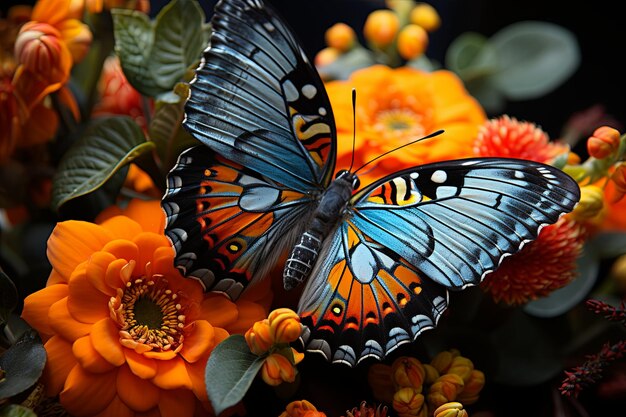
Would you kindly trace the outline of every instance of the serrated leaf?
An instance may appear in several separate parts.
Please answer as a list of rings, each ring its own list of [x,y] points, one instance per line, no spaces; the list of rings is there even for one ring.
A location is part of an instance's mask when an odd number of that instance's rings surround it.
[[[53,181],[53,187],[52,206],[57,209],[66,202],[77,197],[87,194],[99,188],[121,168],[143,153],[149,151],[155,147],[154,143],[145,140],[142,130],[130,117],[123,116],[100,119],[87,129],[83,137],[70,148],[61,161]]]
[[[264,363],[264,359],[250,352],[244,337],[240,335],[232,335],[219,344],[212,352],[205,370],[205,381],[208,395],[216,415],[241,401]]]
[[[494,48],[497,54],[499,69],[493,76],[493,84],[510,99],[519,100],[536,98],[548,93],[560,85],[575,72],[580,62],[580,52],[575,36],[563,27],[551,23],[535,21],[525,21],[512,24],[499,31],[490,39],[490,43]]]
[[[9,398],[22,392],[33,386],[42,374],[46,361],[46,352],[38,335],[33,329],[24,333],[20,339],[7,350],[0,358],[0,367],[5,373],[4,378],[0,384],[0,399],[4,399]]]
[[[179,155],[183,150],[198,144],[198,143],[182,126],[182,121],[184,117],[184,107],[189,88],[188,84],[179,83],[175,89],[175,94],[171,94],[179,100],[175,101],[171,100],[157,102],[155,112],[149,127],[149,139],[155,143],[157,154],[161,162],[163,171],[169,171],[175,163]]]
[[[4,272],[0,270],[0,329],[6,323],[10,314],[16,307],[18,303],[18,293],[14,283]]]
[[[181,80],[188,67],[198,60],[202,51],[206,46],[208,39],[203,29],[204,14],[202,9],[195,0],[174,0],[164,7],[157,17],[155,27],[154,43],[150,58],[151,66],[157,84],[164,89],[170,90],[177,82]]]
[[[14,404],[7,404],[7,405],[0,407],[0,417],[37,417],[34,411],[26,407],[20,405]]]

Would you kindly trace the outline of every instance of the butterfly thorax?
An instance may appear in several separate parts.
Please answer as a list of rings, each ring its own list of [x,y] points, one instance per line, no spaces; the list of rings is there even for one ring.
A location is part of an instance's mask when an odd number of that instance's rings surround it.
[[[283,276],[283,282],[286,290],[293,289],[305,280],[310,274],[319,254],[320,249],[324,240],[343,217],[347,204],[351,197],[353,192],[359,185],[358,177],[348,171],[339,171],[336,178],[328,187],[321,196],[319,203],[306,230],[302,235],[299,241],[294,247],[285,265]]]

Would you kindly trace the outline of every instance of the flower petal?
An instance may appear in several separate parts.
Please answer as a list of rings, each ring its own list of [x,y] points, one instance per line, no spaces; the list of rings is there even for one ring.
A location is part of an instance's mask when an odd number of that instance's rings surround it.
[[[84,336],[75,341],[72,346],[72,351],[81,366],[87,371],[94,373],[101,373],[110,371],[115,367],[107,361],[96,351],[91,342],[90,336]]]
[[[59,394],[63,388],[66,379],[72,368],[78,364],[72,353],[72,345],[59,336],[55,335],[48,340],[44,346],[46,350],[47,358],[46,366],[42,377],[46,391],[46,396],[53,397]]]
[[[170,243],[164,235],[147,232],[143,232],[135,236],[133,240],[140,249],[139,256],[137,260],[137,275],[145,275],[145,266],[147,262],[152,261],[153,253],[160,247],[169,247]]]
[[[159,403],[159,408],[162,417],[193,417],[197,403],[196,399],[191,391],[181,390],[169,390],[167,391],[162,391]]]
[[[148,358],[156,359],[160,361],[168,361],[173,359],[177,357],[177,352],[176,354],[173,350],[169,350],[167,351],[147,351],[143,353],[144,356]]]
[[[159,234],[163,233],[165,225],[165,214],[160,205],[160,201],[156,200],[147,200],[134,199],[133,198],[124,212],[125,215],[131,218],[140,224],[144,232],[153,232]]]
[[[119,333],[118,329],[114,323],[109,317],[96,322],[92,327],[91,336],[91,341],[96,351],[102,355],[109,362],[116,366],[120,366],[126,361],[123,349],[119,342]]]
[[[155,386],[152,382],[139,378],[126,366],[122,366],[119,370],[117,377],[117,391],[119,396],[125,404],[133,410],[141,412],[147,411],[157,406],[160,396],[160,389]]]
[[[161,388],[168,390],[182,388],[192,389],[192,384],[185,365],[184,360],[178,356],[171,360],[157,362],[158,370],[157,374],[153,379],[154,384]]]
[[[236,322],[224,328],[231,333],[244,333],[257,321],[261,320],[266,317],[266,313],[263,307],[258,304],[245,300],[238,300],[236,303],[239,314]]]
[[[148,379],[152,378],[156,375],[157,371],[157,365],[156,360],[137,353],[131,349],[125,349],[124,353],[126,357],[126,361],[130,368],[133,374],[142,379]]]
[[[125,259],[127,261],[136,260],[139,256],[139,249],[136,244],[129,240],[123,239],[117,239],[110,241],[107,245],[103,247],[103,251],[106,251],[112,254],[117,258]]]
[[[105,410],[116,394],[116,383],[117,369],[107,373],[100,373],[96,374],[85,371],[80,365],[75,365],[67,377],[64,390],[60,394],[60,402],[71,415],[92,415]]]
[[[237,319],[239,313],[236,305],[225,296],[221,294],[207,294],[201,305],[201,309],[199,317],[201,319],[209,321],[213,326],[225,328],[225,327],[234,323]]]
[[[48,315],[51,305],[68,295],[68,286],[64,284],[55,284],[42,289],[28,296],[24,301],[24,305],[21,317],[41,334],[50,335],[55,334],[50,325]]]
[[[72,276],[68,285],[69,293],[67,306],[70,313],[74,318],[84,323],[94,323],[105,317],[109,316],[108,302],[110,298],[107,294],[103,293],[91,284],[87,276],[86,267],[82,270],[78,269]]]
[[[69,15],[71,0],[58,0],[54,1],[38,1],[32,11],[31,20],[35,21],[48,23],[53,25],[67,19]]]
[[[106,272],[110,263],[114,262],[117,258],[109,252],[100,251],[93,254],[89,260],[87,267],[86,274],[89,281],[93,286],[103,293],[109,296],[114,296],[116,293],[115,289],[107,285],[106,279]]]
[[[126,284],[128,276],[121,273],[122,269],[129,263],[124,259],[117,259],[108,265],[106,273],[105,280],[108,286],[115,289],[124,288]]]
[[[117,394],[113,399],[107,406],[104,410],[92,417],[134,417],[136,416],[135,412],[128,407],[120,398]]]
[[[134,237],[138,234],[142,232],[141,226],[137,222],[125,216],[116,216],[103,221],[100,225],[111,232],[115,237],[115,238],[120,239],[132,241]]]
[[[210,355],[207,351],[200,359],[194,363],[186,363],[187,371],[193,386],[192,385],[192,390],[197,398],[204,402],[208,402],[209,401],[205,383],[205,369]]]
[[[48,241],[47,252],[48,258],[54,269],[58,272],[68,281],[72,273],[78,264],[88,259],[91,254],[99,250],[109,241],[113,238],[109,231],[99,226],[92,223],[81,221],[65,221],[57,224]]]
[[[196,320],[185,327],[184,331],[185,337],[182,350],[180,352],[181,356],[189,363],[194,363],[210,350],[214,345],[214,333],[213,326],[208,321],[202,320]]]
[[[70,313],[67,306],[68,301],[67,297],[58,301],[51,306],[49,312],[49,317],[50,325],[53,331],[61,336],[68,341],[72,342],[88,334],[91,330],[91,324],[82,323],[74,319]]]

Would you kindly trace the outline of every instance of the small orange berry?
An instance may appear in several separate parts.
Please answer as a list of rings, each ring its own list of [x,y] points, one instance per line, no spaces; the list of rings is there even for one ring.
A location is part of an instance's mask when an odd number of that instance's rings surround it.
[[[592,157],[599,159],[603,159],[611,155],[619,148],[620,138],[620,133],[616,129],[606,126],[602,126],[594,131],[591,137],[588,138],[587,143],[587,150]]]
[[[430,5],[426,3],[418,3],[412,10],[410,14],[410,22],[423,28],[428,32],[431,32],[439,28],[440,24],[441,24],[440,17],[436,10]]]
[[[429,40],[427,32],[420,26],[413,24],[409,24],[401,30],[398,36],[397,46],[399,54],[405,59],[409,60],[414,59],[422,55],[426,50]]]
[[[328,65],[337,60],[337,59],[341,54],[341,52],[334,48],[328,47],[319,51],[316,55],[314,60],[314,64],[318,67],[322,67]]]
[[[367,18],[363,29],[365,38],[377,47],[384,47],[392,43],[398,32],[400,25],[398,16],[392,10],[376,10],[370,14]]]
[[[345,52],[353,47],[356,39],[356,35],[353,29],[345,23],[336,23],[325,32],[325,39],[326,43],[329,47],[334,48],[341,52]]]

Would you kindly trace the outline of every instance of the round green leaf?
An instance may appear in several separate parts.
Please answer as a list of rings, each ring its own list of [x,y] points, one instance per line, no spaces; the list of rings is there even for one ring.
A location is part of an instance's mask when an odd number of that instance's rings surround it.
[[[34,330],[29,330],[22,335],[20,339],[7,350],[0,358],[0,367],[5,373],[5,377],[0,384],[0,399],[4,399],[9,398],[22,392],[33,386],[42,374],[46,361],[46,352],[38,335]]]
[[[466,83],[488,76],[497,70],[497,56],[495,50],[484,35],[472,32],[466,32],[454,40],[447,50],[445,60],[448,69],[457,73],[462,80]]]
[[[327,80],[343,80],[348,79],[351,74],[356,70],[373,65],[375,62],[374,58],[371,52],[366,49],[361,47],[357,47],[341,55],[334,61],[326,65],[317,68],[322,79]]]
[[[489,40],[496,52],[499,66],[498,72],[493,75],[493,82],[508,98],[516,100],[537,98],[548,93],[560,85],[575,72],[580,62],[580,51],[575,37],[572,33],[560,26],[551,23],[535,21],[525,21],[510,25],[498,32]]]
[[[11,312],[16,308],[18,301],[18,293],[14,283],[4,272],[0,270],[0,328],[5,323],[6,323]]]
[[[211,354],[205,370],[205,379],[208,395],[216,415],[241,401],[264,363],[264,358],[258,356],[251,353],[243,335],[232,335],[217,346]]]
[[[121,168],[143,153],[154,148],[154,143],[146,141],[140,127],[129,116],[100,119],[88,128],[83,137],[75,143],[65,155],[59,165],[58,170],[53,180],[53,188],[52,205],[57,209],[66,202],[77,197],[90,193],[100,187]]]

